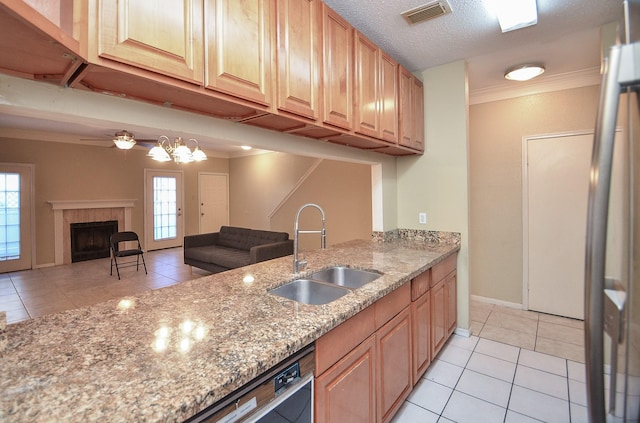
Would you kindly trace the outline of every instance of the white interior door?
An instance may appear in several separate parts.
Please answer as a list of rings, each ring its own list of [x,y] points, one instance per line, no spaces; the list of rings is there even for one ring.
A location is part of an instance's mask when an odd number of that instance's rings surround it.
[[[573,318],[584,319],[584,264],[588,189],[593,140],[593,133],[525,139],[524,204],[524,257],[525,305],[528,296],[528,309]]]
[[[31,230],[32,224],[31,187],[32,169],[30,165],[0,164],[0,273],[4,273],[32,268],[32,234]]]
[[[182,246],[184,230],[183,207],[183,173],[179,171],[167,171],[145,170],[145,250],[152,250]]]
[[[229,197],[228,174],[206,173],[199,173],[199,180],[200,218],[200,233],[207,233],[218,232],[221,226],[229,224]]]

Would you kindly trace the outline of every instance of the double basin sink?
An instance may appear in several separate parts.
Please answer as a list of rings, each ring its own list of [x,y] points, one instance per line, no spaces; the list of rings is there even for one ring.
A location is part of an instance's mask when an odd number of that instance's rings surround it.
[[[377,272],[352,268],[344,266],[334,266],[313,273],[303,278],[296,279],[281,286],[268,291],[269,293],[305,304],[318,305],[326,304],[335,300],[358,288],[377,279],[382,275]]]

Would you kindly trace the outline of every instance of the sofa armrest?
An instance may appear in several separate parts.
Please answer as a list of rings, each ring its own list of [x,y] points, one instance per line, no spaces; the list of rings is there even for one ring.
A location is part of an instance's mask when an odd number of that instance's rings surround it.
[[[268,260],[293,254],[293,239],[284,241],[260,245],[252,247],[250,250],[251,263],[256,263]]]
[[[217,232],[215,233],[211,233],[194,235],[184,236],[184,240],[183,245],[184,249],[195,247],[199,247],[213,245],[217,244],[219,233]]]

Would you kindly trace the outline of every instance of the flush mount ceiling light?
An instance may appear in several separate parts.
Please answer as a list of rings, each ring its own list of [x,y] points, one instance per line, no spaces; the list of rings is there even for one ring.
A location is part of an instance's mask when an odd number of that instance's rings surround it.
[[[248,151],[252,149],[252,147],[247,145],[242,145],[241,148],[242,149],[246,151]]]
[[[125,130],[115,133],[113,141],[117,148],[124,150],[128,150],[132,148],[136,145],[136,142],[133,134]]]
[[[176,137],[174,140],[173,145],[167,136],[161,135],[157,141],[157,145],[152,148],[147,155],[154,160],[163,162],[172,160],[176,163],[187,163],[195,161],[200,161],[207,160],[207,156],[199,147],[198,141],[194,139],[190,139],[185,142],[181,137]],[[192,152],[187,145],[188,141],[192,141],[196,144],[194,149]]]
[[[536,0],[490,0],[488,3],[498,17],[500,26],[503,33],[514,30],[537,24],[537,11]]]
[[[524,64],[508,69],[505,73],[504,77],[509,80],[522,81],[527,81],[536,77],[544,73],[545,69],[542,65],[532,64]]]

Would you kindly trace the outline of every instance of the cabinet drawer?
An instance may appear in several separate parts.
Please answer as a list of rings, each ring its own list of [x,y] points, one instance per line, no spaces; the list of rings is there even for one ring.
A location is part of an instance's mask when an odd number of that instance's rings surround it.
[[[443,261],[434,266],[431,270],[431,279],[430,286],[433,287],[451,272],[456,269],[457,259],[457,254],[453,254],[447,258]]]
[[[411,285],[407,283],[379,300],[374,304],[375,314],[375,329],[378,329],[390,320],[402,310],[410,304],[411,296]]]
[[[431,274],[430,269],[413,278],[411,282],[411,300],[415,301],[429,290],[430,286]]]
[[[316,376],[321,374],[346,355],[368,337],[375,332],[374,321],[374,306],[372,305],[344,322],[321,337],[316,342]]]

